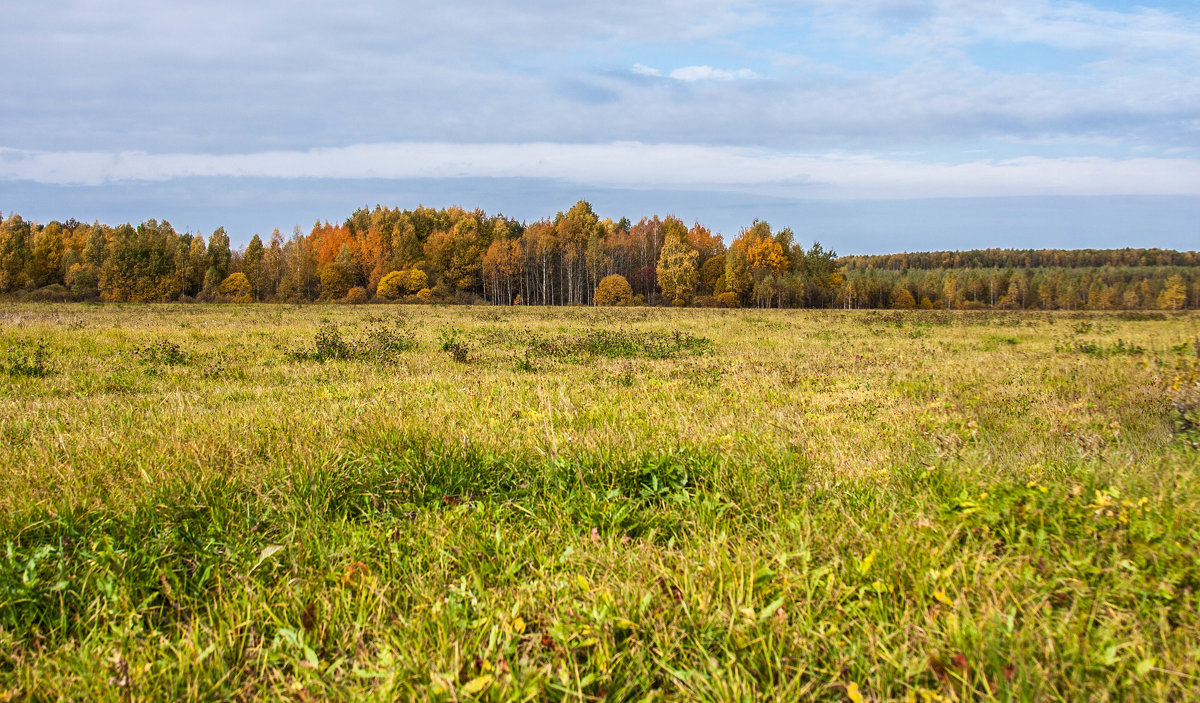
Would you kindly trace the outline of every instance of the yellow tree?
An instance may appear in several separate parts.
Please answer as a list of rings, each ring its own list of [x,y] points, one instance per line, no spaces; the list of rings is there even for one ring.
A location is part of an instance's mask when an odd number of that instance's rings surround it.
[[[1177,310],[1183,308],[1187,301],[1187,293],[1186,286],[1181,275],[1177,274],[1167,279],[1163,290],[1158,297],[1158,307],[1162,309]]]
[[[520,244],[517,240],[495,239],[489,246],[483,258],[482,267],[485,293],[491,297],[493,303],[512,304],[515,287],[519,282],[519,277],[522,270],[521,262],[522,260]]]
[[[663,247],[658,261],[657,276],[660,288],[665,298],[671,301],[673,305],[682,306],[689,303],[698,283],[698,264],[699,254],[686,241],[686,228],[683,236],[672,236]]]
[[[613,274],[602,279],[596,289],[594,296],[595,304],[599,306],[609,306],[628,305],[632,303],[633,299],[632,289],[625,277],[618,274]]]
[[[753,277],[758,278],[767,273],[777,277],[786,272],[789,262],[787,254],[783,247],[772,234],[768,223],[756,221],[751,227],[742,231],[734,242],[732,248],[741,249],[745,254]]]

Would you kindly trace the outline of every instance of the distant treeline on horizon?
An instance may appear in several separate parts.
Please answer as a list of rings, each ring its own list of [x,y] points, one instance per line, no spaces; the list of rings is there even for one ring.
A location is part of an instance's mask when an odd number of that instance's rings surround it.
[[[112,226],[71,221],[38,224],[11,213],[0,223],[0,295],[11,300],[146,302],[419,302],[554,305],[665,305],[711,307],[1108,309],[1200,309],[1200,253],[1157,249],[1061,250],[985,249],[839,257],[816,242],[806,249],[788,227],[777,231],[757,219],[729,244],[703,225],[655,215],[639,221],[600,219],[585,200],[566,211],[533,223],[461,208],[360,208],[342,223],[317,222],[306,235],[298,226],[289,238],[276,229],[265,241],[256,234],[244,248],[233,249],[223,227],[208,235],[177,232],[166,220]]]

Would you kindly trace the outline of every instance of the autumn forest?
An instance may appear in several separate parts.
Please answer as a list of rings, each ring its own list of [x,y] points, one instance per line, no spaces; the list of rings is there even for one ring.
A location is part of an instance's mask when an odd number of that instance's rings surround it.
[[[264,240],[256,234],[243,248],[233,248],[223,227],[208,235],[177,232],[168,222],[151,219],[136,226],[54,221],[43,225],[10,213],[0,226],[0,294],[21,300],[145,302],[201,301],[222,302],[437,302],[551,305],[673,305],[679,307],[795,307],[818,308],[1179,309],[1200,307],[1200,253],[1151,249],[1093,250],[987,250],[841,257],[817,243],[805,248],[790,228],[776,229],[757,219],[730,241],[697,222],[689,226],[677,217],[603,220],[582,200],[565,212],[533,223],[461,208],[359,209],[342,223],[317,222],[306,235],[298,226],[289,238],[276,229]]]

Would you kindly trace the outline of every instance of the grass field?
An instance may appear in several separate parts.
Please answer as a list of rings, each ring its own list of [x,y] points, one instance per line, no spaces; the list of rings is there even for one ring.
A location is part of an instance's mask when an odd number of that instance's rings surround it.
[[[799,700],[1180,700],[1200,698],[1200,471],[1196,409],[1200,391],[1200,315],[344,306],[7,305],[0,308],[0,700],[84,699]]]

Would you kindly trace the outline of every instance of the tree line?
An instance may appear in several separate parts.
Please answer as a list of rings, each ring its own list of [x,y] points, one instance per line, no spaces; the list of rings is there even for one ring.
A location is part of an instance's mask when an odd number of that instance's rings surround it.
[[[27,299],[132,302],[205,301],[235,302],[384,301],[554,305],[633,304],[688,306],[1095,309],[1200,307],[1200,254],[1152,249],[1096,250],[992,250],[839,257],[816,242],[805,248],[788,228],[777,230],[757,219],[726,245],[722,237],[696,221],[690,227],[677,217],[645,217],[638,221],[601,219],[584,200],[567,210],[532,224],[465,208],[360,208],[342,223],[316,222],[307,234],[298,227],[286,238],[279,230],[234,249],[223,227],[208,235],[177,231],[165,220],[113,226],[69,220],[41,225],[11,213],[0,222],[0,294]]]
[[[1124,248],[1120,249],[1077,249],[1073,250],[1051,249],[989,249],[962,251],[907,252],[894,254],[845,256],[838,262],[847,269],[881,269],[899,271],[910,269],[944,269],[995,268],[1001,269],[1135,267],[1167,266],[1182,267],[1200,267],[1200,252],[1167,250],[1154,248]]]

